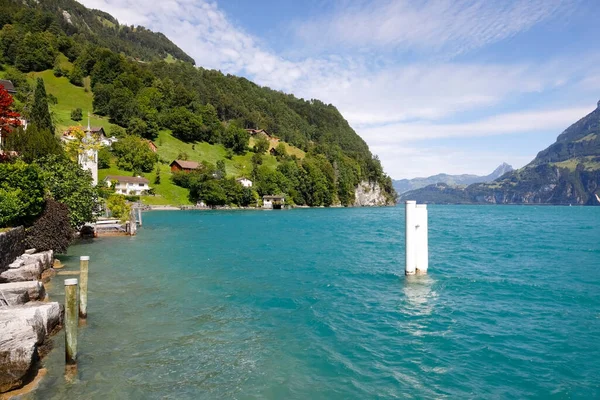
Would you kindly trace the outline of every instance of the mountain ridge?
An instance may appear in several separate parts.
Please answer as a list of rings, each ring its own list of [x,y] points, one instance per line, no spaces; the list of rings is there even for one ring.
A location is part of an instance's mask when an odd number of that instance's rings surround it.
[[[564,130],[551,145],[539,152],[535,158],[524,167],[506,174],[490,183],[475,183],[464,188],[442,184],[431,185],[404,193],[399,197],[400,202],[408,199],[431,203],[478,204],[513,204],[600,205],[600,141],[600,100],[596,109]]]
[[[401,194],[411,190],[419,189],[432,184],[441,183],[452,185],[467,185],[480,182],[490,182],[513,170],[512,166],[504,162],[503,162],[491,173],[484,176],[480,176],[472,174],[467,174],[453,175],[442,173],[424,178],[419,177],[410,179],[393,180],[393,184],[398,194]]]

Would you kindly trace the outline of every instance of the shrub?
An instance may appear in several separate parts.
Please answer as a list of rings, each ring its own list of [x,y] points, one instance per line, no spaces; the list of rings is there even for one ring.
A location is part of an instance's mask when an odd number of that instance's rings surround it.
[[[107,207],[111,212],[112,217],[117,218],[124,222],[128,219],[130,212],[131,208],[129,204],[127,204],[124,196],[117,194],[112,194],[107,200]]]
[[[40,251],[52,250],[58,253],[65,253],[69,245],[73,239],[73,231],[70,224],[69,210],[67,206],[50,198],[46,200],[43,213],[27,231],[26,243],[28,248],[34,248]]]
[[[82,110],[81,108],[76,108],[71,111],[71,119],[74,121],[80,121],[83,119]]]

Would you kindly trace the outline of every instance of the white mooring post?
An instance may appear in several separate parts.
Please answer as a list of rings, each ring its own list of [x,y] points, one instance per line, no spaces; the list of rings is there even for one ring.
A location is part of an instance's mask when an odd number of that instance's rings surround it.
[[[417,205],[415,201],[406,201],[405,209],[406,221],[406,236],[405,234],[406,260],[405,275],[423,274],[427,274],[428,264],[428,217],[426,205]]]

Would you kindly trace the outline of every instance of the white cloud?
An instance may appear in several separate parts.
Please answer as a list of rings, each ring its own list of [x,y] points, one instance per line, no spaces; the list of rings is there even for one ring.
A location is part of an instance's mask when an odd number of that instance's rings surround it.
[[[593,106],[584,106],[559,109],[552,109],[509,113],[485,118],[473,122],[450,124],[439,124],[427,122],[407,123],[400,123],[361,129],[361,132],[377,145],[398,145],[409,142],[445,138],[494,136],[496,135],[533,132],[556,132],[556,136],[567,127],[593,110]]]
[[[345,46],[361,48],[377,47],[381,50],[386,51],[399,49],[433,52],[442,50],[451,54],[460,54],[510,37],[527,30],[538,23],[560,14],[562,18],[576,0],[505,0],[500,2],[465,0],[387,0],[376,2],[354,2],[354,7],[344,3],[344,8],[330,15],[326,15],[311,21],[298,23],[295,30],[298,37],[315,46]]]

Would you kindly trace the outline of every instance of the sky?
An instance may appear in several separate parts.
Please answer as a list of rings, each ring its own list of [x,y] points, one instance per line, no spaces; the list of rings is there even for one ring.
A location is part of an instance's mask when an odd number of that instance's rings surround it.
[[[600,96],[600,2],[596,0],[339,0],[335,1],[313,0],[78,0],[88,7],[106,11],[125,24],[141,25],[164,34],[196,60],[196,65],[246,77],[257,83],[307,99],[315,98],[335,105],[350,124],[380,158],[386,172],[395,179],[421,177],[441,173],[489,174],[499,163],[506,162],[517,168],[527,164],[541,150],[549,146],[564,129],[595,109]]]

